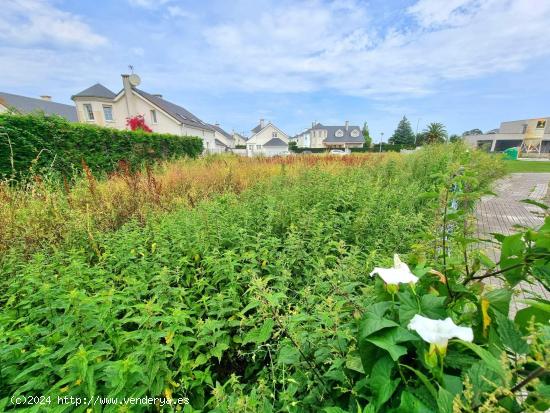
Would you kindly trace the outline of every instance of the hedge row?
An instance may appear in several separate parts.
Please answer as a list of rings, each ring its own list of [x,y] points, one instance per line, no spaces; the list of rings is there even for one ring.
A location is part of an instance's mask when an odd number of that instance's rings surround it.
[[[42,173],[45,169],[71,175],[76,168],[80,169],[83,159],[95,173],[112,172],[119,161],[124,160],[135,166],[170,158],[184,156],[195,157],[203,151],[203,144],[201,138],[122,130],[68,122],[63,118],[56,116],[47,116],[39,114],[19,115],[5,113],[0,115],[0,176],[28,175],[30,173]]]

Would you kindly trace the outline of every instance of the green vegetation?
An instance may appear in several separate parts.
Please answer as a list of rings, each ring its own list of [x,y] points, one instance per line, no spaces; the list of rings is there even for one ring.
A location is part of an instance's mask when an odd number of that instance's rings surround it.
[[[37,115],[18,115],[5,113],[0,115],[0,177],[18,177],[56,171],[66,176],[73,175],[75,168],[79,169],[84,161],[95,173],[113,171],[119,161],[123,160],[132,165],[136,165],[185,155],[192,157],[199,155],[203,150],[201,138],[149,133],[138,131],[124,131],[90,125],[71,123],[60,117]]]
[[[503,162],[508,173],[527,172],[543,172],[550,173],[550,162],[538,161],[531,161],[509,160],[504,160]]]
[[[393,144],[402,145],[415,145],[415,135],[413,131],[409,120],[408,120],[405,115],[399,123],[397,128],[394,133],[389,139],[389,143]]]
[[[369,129],[367,123],[365,121],[362,129],[362,133],[364,140],[364,147],[366,148],[370,148],[372,145],[372,139],[370,135]]]
[[[472,250],[467,216],[474,202],[502,171],[500,159],[456,145],[432,145],[414,154],[359,154],[342,157],[312,156],[264,159],[207,158],[136,175],[128,172],[101,183],[85,177],[62,210],[80,217],[83,227],[67,227],[64,239],[28,250],[23,244],[6,249],[0,262],[0,409],[11,406],[11,395],[45,395],[54,400],[44,411],[77,411],[76,407],[56,404],[57,397],[187,397],[190,403],[182,411],[245,412],[484,412],[545,408],[549,329],[532,325],[548,312],[548,303],[535,301],[513,321],[506,316],[513,288],[523,279],[537,276],[547,283],[550,222],[539,232],[529,231],[523,236],[499,237],[503,252],[499,264]],[[451,317],[455,323],[473,328],[474,342],[451,340],[446,348],[428,345],[408,324],[415,314],[433,318]],[[394,285],[369,276],[374,267],[389,267],[396,252],[420,280],[414,285]],[[27,200],[27,215],[40,201],[25,192],[40,192],[42,197],[57,200],[63,192],[45,186],[45,180],[6,192],[11,198]],[[113,406],[90,406],[91,411],[174,411],[171,406]],[[491,292],[479,282],[488,275],[504,276],[505,287]],[[129,205],[134,195],[137,210],[126,216],[110,204],[120,199]],[[530,393],[520,407],[511,395],[525,379]],[[111,227],[97,224],[120,215]],[[191,170],[195,179],[182,178]]]

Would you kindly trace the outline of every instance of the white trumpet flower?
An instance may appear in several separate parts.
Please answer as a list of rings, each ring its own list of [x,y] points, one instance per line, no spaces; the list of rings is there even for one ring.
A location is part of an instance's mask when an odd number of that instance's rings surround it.
[[[441,354],[445,354],[449,338],[458,338],[464,341],[473,342],[473,330],[469,327],[465,327],[457,326],[450,317],[443,320],[435,320],[416,314],[409,323],[408,328],[417,332],[423,340],[431,344],[430,351],[431,353],[433,346]]]
[[[370,274],[371,277],[377,274],[386,284],[391,285],[398,285],[402,283],[410,283],[414,284],[418,281],[418,277],[415,276],[410,270],[407,264],[402,262],[396,253],[394,256],[394,266],[391,268],[380,268],[376,267]]]

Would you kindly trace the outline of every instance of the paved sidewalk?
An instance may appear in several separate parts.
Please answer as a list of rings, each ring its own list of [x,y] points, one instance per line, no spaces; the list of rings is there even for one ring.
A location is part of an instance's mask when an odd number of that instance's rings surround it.
[[[497,196],[490,195],[485,196],[478,202],[475,212],[477,223],[478,237],[486,239],[492,238],[491,233],[511,234],[515,232],[514,226],[519,225],[537,228],[543,224],[544,220],[541,208],[520,201],[524,199],[531,199],[537,201],[543,201],[548,193],[548,186],[550,182],[550,173],[515,173],[497,181],[493,190]],[[534,285],[522,282],[518,287],[524,290],[512,300],[510,311],[512,317],[520,309],[525,306],[521,303],[516,300],[528,298],[530,291],[549,300],[550,296],[540,284]],[[482,248],[491,259],[498,261],[499,251],[490,243],[481,243],[478,248]],[[497,287],[503,282],[496,278],[489,278],[484,281]]]

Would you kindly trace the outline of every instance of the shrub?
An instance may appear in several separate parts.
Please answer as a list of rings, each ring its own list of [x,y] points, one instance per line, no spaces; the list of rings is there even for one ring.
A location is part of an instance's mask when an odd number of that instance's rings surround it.
[[[65,175],[72,175],[74,168],[79,168],[83,160],[95,173],[112,172],[119,161],[124,160],[135,166],[164,159],[181,156],[195,157],[201,153],[203,148],[201,139],[197,137],[185,137],[165,134],[147,133],[140,131],[128,131],[69,122],[58,116],[0,114],[0,176],[19,176],[39,174],[45,171],[56,171]]]

